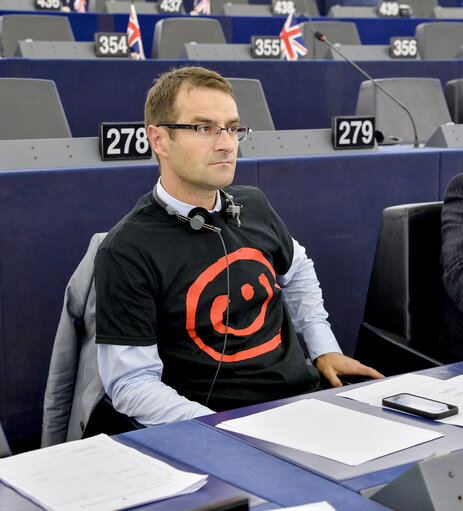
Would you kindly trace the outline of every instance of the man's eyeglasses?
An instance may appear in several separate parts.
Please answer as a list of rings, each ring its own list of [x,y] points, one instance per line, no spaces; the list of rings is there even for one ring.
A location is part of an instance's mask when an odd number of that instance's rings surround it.
[[[251,128],[242,126],[235,126],[221,127],[216,125],[204,124],[185,124],[161,123],[157,125],[159,127],[163,126],[172,129],[190,129],[195,130],[197,137],[204,140],[217,140],[223,130],[227,132],[231,140],[238,142],[244,141],[249,133],[252,132]]]

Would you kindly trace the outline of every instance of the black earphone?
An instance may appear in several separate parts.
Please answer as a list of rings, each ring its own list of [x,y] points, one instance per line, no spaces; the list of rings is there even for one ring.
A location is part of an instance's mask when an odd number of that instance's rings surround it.
[[[193,229],[198,231],[204,228],[219,233],[221,229],[212,225],[212,214],[204,208],[198,207],[192,209],[188,216],[183,215],[170,206],[164,203],[159,197],[156,184],[153,190],[153,196],[157,203],[166,210],[169,215],[175,215],[179,220],[188,222]],[[233,201],[233,196],[219,189],[225,200],[225,212],[227,217],[235,220],[239,228],[241,225],[240,216],[240,212],[242,205]]]
[[[189,222],[191,228],[198,231],[202,229],[208,229],[216,233],[219,237],[223,247],[226,261],[227,303],[225,325],[224,342],[220,359],[205,402],[205,406],[207,406],[221,366],[227,345],[229,324],[230,285],[230,272],[227,249],[219,227],[212,225],[212,214],[204,208],[198,207],[191,210],[187,216],[181,214],[173,208],[164,203],[159,197],[157,191],[157,184],[153,190],[153,196],[157,203],[170,215],[175,215],[180,221]],[[240,215],[240,211],[243,206],[238,203],[234,203],[232,195],[228,194],[222,190],[219,191],[225,199],[225,212],[227,217],[235,220],[239,228],[241,226]]]

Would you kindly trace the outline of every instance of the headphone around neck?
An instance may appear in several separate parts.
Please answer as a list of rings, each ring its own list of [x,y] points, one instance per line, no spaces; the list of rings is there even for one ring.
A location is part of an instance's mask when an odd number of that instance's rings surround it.
[[[181,221],[189,222],[192,229],[198,231],[204,228],[220,233],[221,229],[213,225],[212,224],[212,214],[204,208],[198,207],[192,209],[188,216],[183,215],[170,206],[164,203],[160,198],[157,192],[157,184],[153,190],[153,196],[157,203],[170,215],[174,215]],[[239,228],[241,226],[240,215],[240,211],[243,206],[241,204],[233,202],[233,196],[220,189],[219,191],[225,199],[225,212],[227,217],[235,220]]]

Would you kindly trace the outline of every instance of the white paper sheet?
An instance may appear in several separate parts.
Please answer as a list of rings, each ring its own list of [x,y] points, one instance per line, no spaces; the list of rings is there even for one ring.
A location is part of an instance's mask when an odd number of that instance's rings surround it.
[[[113,511],[127,508],[145,503],[195,491],[205,484],[208,476],[195,474],[178,470],[165,463],[124,445],[103,434],[88,439],[62,444],[21,454],[0,460],[0,479],[49,510],[56,511]]]
[[[305,399],[245,417],[222,422],[217,427],[322,456],[349,465],[354,466],[391,453],[441,437],[442,435],[433,431],[404,424],[355,411],[314,399]]]
[[[337,511],[332,505],[325,501],[315,503],[299,505],[300,506],[294,506],[286,508],[282,508],[281,511]]]
[[[374,406],[382,406],[382,398],[403,392],[414,394],[436,400],[441,401],[458,406],[459,410],[458,414],[454,416],[440,420],[440,422],[463,426],[463,374],[447,380],[443,380],[427,376],[414,374],[407,374],[384,380],[381,380],[359,388],[338,393],[337,395],[347,398],[367,403]]]

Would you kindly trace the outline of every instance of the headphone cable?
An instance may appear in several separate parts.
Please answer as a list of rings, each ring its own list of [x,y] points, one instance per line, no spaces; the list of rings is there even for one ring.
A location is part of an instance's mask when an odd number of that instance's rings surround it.
[[[225,352],[228,338],[229,320],[230,298],[230,271],[229,264],[228,255],[225,243],[221,234],[219,230],[215,231],[219,237],[223,247],[225,256],[226,264],[226,272],[227,294],[227,304],[226,313],[225,330],[223,347],[220,359],[206,400],[204,405],[207,406],[210,398],[220,370]]]

